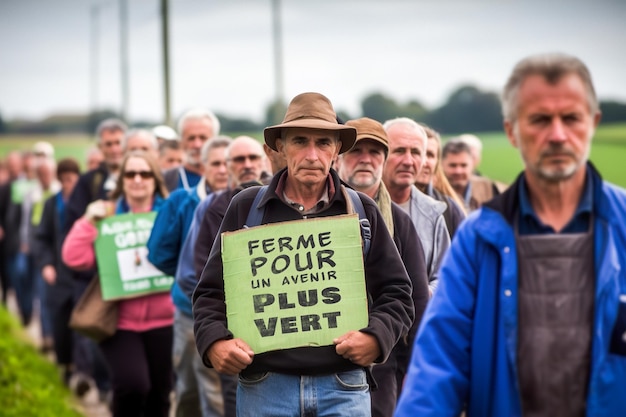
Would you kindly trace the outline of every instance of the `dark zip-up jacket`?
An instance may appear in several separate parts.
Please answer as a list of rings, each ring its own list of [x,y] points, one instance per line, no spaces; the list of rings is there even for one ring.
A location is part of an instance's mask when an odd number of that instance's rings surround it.
[[[358,330],[376,336],[381,352],[380,357],[376,359],[377,364],[385,360],[400,337],[407,333],[414,319],[413,301],[411,297],[411,284],[401,259],[374,201],[359,192],[371,228],[371,246],[365,261],[365,275],[367,292],[370,299],[368,327]],[[221,239],[217,238],[193,296],[194,327],[197,347],[206,366],[211,366],[206,352],[215,341],[234,338],[227,327],[224,297],[223,268],[221,254]],[[313,375],[330,374],[359,367],[337,354],[333,345],[320,347],[306,347],[267,352],[255,356],[253,362],[242,373],[271,371],[281,373],[301,375]],[[262,224],[302,219],[306,217],[325,217],[347,213],[345,197],[340,191],[340,179],[332,169],[328,177],[337,191],[330,197],[329,206],[317,214],[305,216],[287,205],[277,196],[275,190],[284,170],[275,175],[258,206],[265,206]],[[243,227],[258,189],[254,187],[242,191],[234,197],[224,217],[219,233],[238,230]]]

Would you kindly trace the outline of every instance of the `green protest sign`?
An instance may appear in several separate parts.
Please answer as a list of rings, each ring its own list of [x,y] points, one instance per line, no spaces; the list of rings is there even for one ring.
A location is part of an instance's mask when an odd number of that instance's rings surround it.
[[[150,235],[157,212],[135,214],[131,213],[118,215],[106,218],[98,223],[98,236],[95,242],[95,250],[103,297],[106,300],[125,298],[130,298],[145,294],[169,291],[173,282],[173,277],[165,275],[147,260],[147,252],[146,243]]]
[[[357,214],[346,215],[270,224],[222,234],[222,250],[224,285],[228,327],[235,337],[243,339],[256,353],[297,347],[332,345],[333,339],[351,330],[358,330],[368,325],[367,301],[359,221]]]
[[[21,204],[24,200],[25,196],[38,184],[36,179],[31,180],[25,179],[18,179],[11,183],[11,201],[15,204]]]

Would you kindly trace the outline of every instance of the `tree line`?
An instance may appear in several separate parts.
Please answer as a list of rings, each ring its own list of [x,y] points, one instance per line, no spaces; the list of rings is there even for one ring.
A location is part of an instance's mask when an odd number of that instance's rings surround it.
[[[472,85],[463,85],[453,91],[442,106],[430,109],[415,99],[402,103],[381,92],[373,92],[364,97],[360,103],[361,115],[350,114],[341,109],[336,109],[339,119],[346,120],[361,117],[368,117],[382,122],[395,117],[404,116],[427,124],[443,134],[456,134],[466,132],[479,132],[500,131],[502,127],[501,107],[499,97],[496,93],[482,90]],[[120,117],[115,111],[105,110],[81,115],[53,115],[38,121],[16,120],[4,120],[0,114],[0,133],[45,134],[78,133],[89,134],[93,133],[98,123],[108,117]],[[260,123],[244,117],[234,117],[215,111],[222,124],[222,131],[226,133],[259,131],[267,126],[279,123],[284,116],[287,104],[278,100],[267,105],[264,115],[264,120]],[[626,103],[614,101],[600,101],[603,123],[626,122]],[[160,122],[142,120],[129,123],[135,127],[152,127]]]

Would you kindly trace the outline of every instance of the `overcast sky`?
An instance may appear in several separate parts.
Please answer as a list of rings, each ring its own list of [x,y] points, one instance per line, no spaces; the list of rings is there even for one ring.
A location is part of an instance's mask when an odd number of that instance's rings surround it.
[[[499,92],[515,62],[528,54],[558,51],[577,55],[589,65],[600,98],[626,101],[626,0],[282,0],[285,99],[305,91],[318,91],[328,96],[336,108],[360,116],[359,102],[369,93],[380,91],[401,102],[414,98],[431,108],[442,104],[450,93],[461,84],[472,83],[485,90]],[[37,118],[60,112],[80,113],[88,111],[93,100],[90,93],[90,10],[98,4],[98,62],[97,107],[119,110],[121,103],[118,0],[0,0],[0,112],[5,119],[17,117]],[[176,117],[189,107],[204,106],[231,116],[250,117],[260,121],[267,105],[275,96],[271,0],[170,0],[170,36],[172,91],[172,113]],[[158,121],[164,116],[161,62],[159,0],[129,0],[129,115],[131,120],[142,119]]]

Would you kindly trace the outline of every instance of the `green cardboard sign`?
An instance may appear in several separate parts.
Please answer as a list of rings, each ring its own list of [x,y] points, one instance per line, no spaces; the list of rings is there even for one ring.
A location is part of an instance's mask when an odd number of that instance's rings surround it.
[[[11,183],[11,201],[15,204],[21,204],[24,200],[25,196],[36,186],[38,181],[35,179],[30,180],[28,179],[17,179]]]
[[[358,330],[368,325],[367,302],[360,229],[357,215],[353,214],[270,224],[222,234],[222,251],[225,297],[228,327],[235,337],[243,339],[256,353],[297,347],[333,345],[333,339],[352,330]]]
[[[174,281],[173,277],[165,275],[147,260],[147,250],[146,243],[150,235],[157,212],[135,214],[131,213],[118,215],[106,218],[98,223],[98,236],[95,242],[95,250],[102,290],[103,299],[108,300],[137,297],[141,295],[169,291]]]

